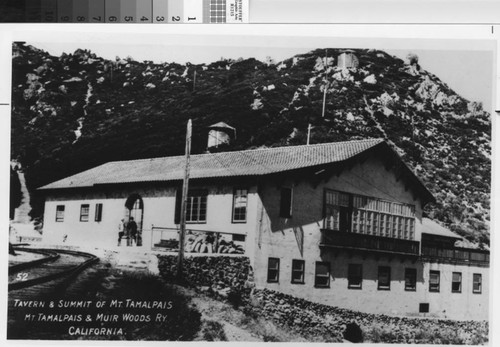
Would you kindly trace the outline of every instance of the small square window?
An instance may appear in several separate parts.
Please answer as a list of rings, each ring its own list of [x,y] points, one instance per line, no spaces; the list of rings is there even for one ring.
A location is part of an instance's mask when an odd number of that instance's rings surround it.
[[[431,270],[430,272],[429,281],[429,292],[439,292],[440,290],[440,271]]]
[[[80,216],[80,221],[83,222],[88,222],[89,220],[89,204],[83,204],[81,205]]]
[[[303,284],[304,282],[304,278],[305,262],[306,261],[302,260],[293,259],[292,262],[292,276],[291,283],[298,284]]]
[[[391,268],[387,266],[379,266],[378,269],[378,290],[390,290],[391,276]]]
[[[429,311],[429,303],[420,303],[419,306],[419,313],[428,313]]]
[[[330,286],[330,263],[326,262],[316,262],[315,269],[315,287],[322,288],[329,288]]]
[[[415,268],[406,268],[405,271],[405,291],[416,291],[416,284],[417,272]]]
[[[461,272],[453,272],[452,275],[452,292],[455,293],[461,293],[462,276]]]
[[[62,222],[64,221],[65,205],[57,205],[56,208],[56,217],[55,221],[58,222]]]
[[[272,283],[280,282],[279,281],[280,258],[269,258],[268,261],[268,271],[267,282]]]
[[[348,288],[351,289],[362,289],[362,265],[360,264],[349,264],[348,267]]]
[[[480,274],[474,273],[473,276],[473,293],[480,294],[482,293],[482,275]]]

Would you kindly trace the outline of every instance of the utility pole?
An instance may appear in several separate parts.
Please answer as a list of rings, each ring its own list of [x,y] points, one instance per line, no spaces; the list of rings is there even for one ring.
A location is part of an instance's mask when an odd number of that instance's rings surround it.
[[[182,193],[182,198],[180,216],[179,246],[178,262],[177,267],[177,278],[179,281],[182,277],[183,266],[184,250],[184,243],[186,228],[186,213],[187,201],[188,189],[190,170],[190,155],[191,147],[192,127],[192,123],[190,118],[187,124],[186,138],[185,153],[185,170],[183,182]]]
[[[193,78],[193,92],[195,91],[196,87],[196,66],[194,71]]]

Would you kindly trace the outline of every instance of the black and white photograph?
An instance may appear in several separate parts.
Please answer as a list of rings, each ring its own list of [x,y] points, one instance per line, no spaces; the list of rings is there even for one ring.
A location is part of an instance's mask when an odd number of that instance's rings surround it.
[[[7,339],[37,341],[192,341],[488,345],[490,341],[491,298],[490,257],[490,218],[492,163],[492,125],[497,57],[495,41],[471,38],[431,36],[426,30],[420,38],[393,34],[406,29],[394,25],[384,29],[366,26],[349,37],[342,26],[261,26],[227,32],[199,26],[188,35],[175,31],[147,35],[128,30],[103,33],[70,30],[56,34],[32,32],[10,40],[10,176]]]

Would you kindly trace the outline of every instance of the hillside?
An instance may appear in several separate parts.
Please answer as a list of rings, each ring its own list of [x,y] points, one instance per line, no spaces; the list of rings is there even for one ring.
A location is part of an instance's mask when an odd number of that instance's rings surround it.
[[[477,103],[468,101],[458,95],[436,76],[419,66],[417,57],[412,57],[408,63],[378,50],[354,50],[360,64],[357,68],[343,69],[336,67],[340,49],[319,49],[278,62],[268,59],[265,63],[254,59],[222,60],[196,65],[190,64],[139,62],[130,57],[107,60],[83,49],[57,57],[21,42],[13,45],[12,141],[11,154],[23,167],[32,197],[32,217],[41,216],[42,207],[34,189],[50,182],[109,161],[183,154],[184,148],[185,125],[188,118],[193,119],[193,153],[205,151],[207,126],[222,120],[237,129],[237,139],[229,150],[269,146],[305,144],[308,122],[313,124],[311,143],[315,143],[374,137],[385,137],[436,196],[437,203],[426,207],[428,217],[438,220],[476,244],[489,244],[490,175],[491,169],[490,151],[491,131],[490,115]],[[325,116],[321,118],[324,89],[327,85]]]

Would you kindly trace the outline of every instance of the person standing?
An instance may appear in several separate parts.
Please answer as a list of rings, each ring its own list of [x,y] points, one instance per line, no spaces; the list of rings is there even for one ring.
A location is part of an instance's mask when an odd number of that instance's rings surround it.
[[[118,227],[118,246],[122,245],[121,244],[121,241],[125,233],[126,228],[127,228],[126,224],[125,219],[121,219],[121,220]]]
[[[128,222],[127,228],[130,239],[130,245],[132,245],[135,243],[136,246],[137,244],[137,225],[133,217],[130,217],[129,224]]]

